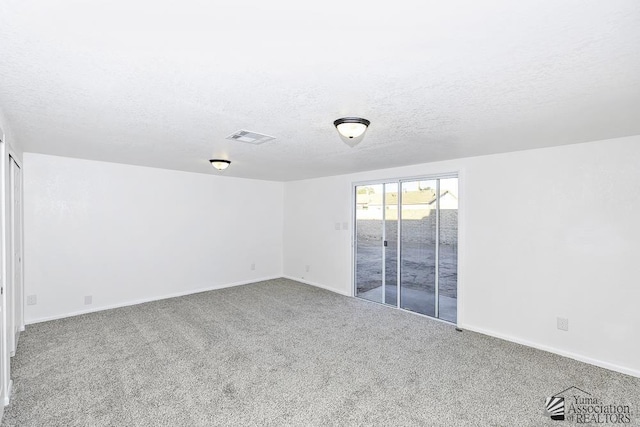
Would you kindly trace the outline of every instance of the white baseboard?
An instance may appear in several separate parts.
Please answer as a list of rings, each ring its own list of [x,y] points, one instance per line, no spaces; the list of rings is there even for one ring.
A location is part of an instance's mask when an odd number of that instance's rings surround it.
[[[283,276],[271,276],[269,277],[257,278],[249,280],[229,283],[179,292],[130,301],[83,310],[51,316],[33,319],[26,321],[27,325],[66,318],[96,312],[135,305],[172,298],[232,287],[254,283],[262,281],[276,279]]]
[[[285,275],[281,277],[292,280],[323,289],[346,296],[353,296],[349,293],[348,293],[321,284],[309,281],[301,278]]]
[[[21,337],[21,334],[24,330],[24,326],[22,326],[18,331],[16,334],[15,339],[15,347],[13,351],[12,349],[11,356],[14,356],[18,346],[20,335]]]
[[[638,370],[622,366],[596,359],[586,356],[559,349],[553,347],[500,333],[468,325],[458,325],[463,329],[479,333],[501,339],[530,347],[556,354],[589,364],[617,372],[640,378],[640,370]]]

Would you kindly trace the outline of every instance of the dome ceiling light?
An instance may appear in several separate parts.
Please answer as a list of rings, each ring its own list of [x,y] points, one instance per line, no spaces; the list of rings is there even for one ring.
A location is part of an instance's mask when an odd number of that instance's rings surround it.
[[[357,117],[344,117],[334,121],[334,125],[338,131],[342,140],[349,146],[353,147],[361,142],[371,121],[366,119]]]
[[[231,161],[222,159],[211,159],[210,162],[213,167],[220,171],[222,171],[228,168],[231,163]]]

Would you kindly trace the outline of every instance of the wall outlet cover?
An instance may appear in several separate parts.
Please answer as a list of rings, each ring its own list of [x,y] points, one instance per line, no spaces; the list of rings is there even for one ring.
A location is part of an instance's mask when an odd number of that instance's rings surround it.
[[[560,330],[564,331],[568,331],[568,319],[566,318],[557,317],[557,328]]]
[[[36,305],[37,303],[37,295],[28,295],[27,298],[27,302],[26,300],[27,305]]]

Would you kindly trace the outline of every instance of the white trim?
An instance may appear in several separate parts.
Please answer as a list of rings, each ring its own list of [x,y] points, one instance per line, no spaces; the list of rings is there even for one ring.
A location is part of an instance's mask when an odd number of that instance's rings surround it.
[[[2,134],[2,142],[0,145],[0,157],[2,160],[0,163],[0,184],[2,188],[0,190],[0,219],[1,236],[0,243],[1,247],[0,252],[2,256],[1,265],[1,280],[4,290],[1,297],[2,311],[2,330],[1,343],[2,354],[0,354],[2,374],[2,387],[3,404],[8,404],[10,384],[10,353],[8,336],[9,332],[9,327],[7,290],[8,286],[7,262],[8,252],[7,229],[7,199],[6,195],[7,177],[7,168],[10,148],[4,134]]]
[[[383,267],[381,273],[382,301],[383,304],[386,304],[386,274],[387,256],[386,249],[388,246],[386,228],[387,214],[386,216],[387,202],[387,185],[394,183],[382,183],[382,219],[381,223],[382,239],[382,247],[380,248],[382,253],[381,262]],[[396,193],[399,193],[400,189],[400,184],[396,184],[397,189]]]
[[[9,258],[7,265],[7,285],[5,288],[8,298],[10,293],[10,297],[8,303],[9,313],[8,337],[10,356],[15,356],[19,337],[19,333],[16,333],[16,329],[19,330],[23,323],[24,307],[24,277],[23,262],[17,263],[15,249],[16,241],[20,241],[20,252],[17,257],[23,260],[23,238],[22,227],[23,223],[22,210],[23,201],[22,194],[22,170],[21,163],[10,146],[8,148],[8,166],[6,172],[8,178],[6,183],[9,187],[7,196],[8,210],[10,218],[8,222],[7,239],[7,255]],[[15,201],[19,198],[20,202],[20,207],[18,211],[15,210]],[[19,272],[20,282],[16,281],[17,272],[16,265],[20,266]],[[20,229],[16,231],[16,218],[19,218],[20,224]],[[15,190],[16,183],[18,183],[20,190],[17,194]],[[15,180],[15,170],[17,167],[18,180]],[[20,316],[16,315],[19,307]]]
[[[464,272],[466,240],[466,210],[466,193],[465,188],[466,180],[464,168],[459,168],[457,173],[458,175],[458,234],[457,239],[458,243],[457,275],[457,307],[456,320],[458,325],[464,323],[464,302],[465,298],[464,287]]]
[[[436,179],[436,203],[435,226],[434,259],[435,257],[434,285],[434,318],[440,318],[440,307],[439,309],[440,302],[439,300],[440,292],[439,288],[440,284],[440,238],[440,215],[441,217],[440,202],[441,196],[440,179]],[[456,299],[456,321],[457,319],[457,297]],[[457,294],[457,273],[456,275],[456,296]],[[456,261],[456,269],[458,263]],[[456,244],[457,242],[457,235],[456,237]]]
[[[351,217],[351,227],[350,246],[351,263],[350,276],[351,282],[348,296],[356,296],[357,294],[356,284],[357,270],[357,265],[356,261],[357,257],[356,251],[357,233],[357,221],[356,217],[357,213],[356,207],[357,197],[356,190],[358,185],[352,184],[351,187],[350,203]]]
[[[221,289],[238,286],[250,284],[258,282],[280,278],[282,276],[268,276],[270,277],[257,278],[248,280],[223,284],[197,289],[141,299],[84,310],[58,315],[39,318],[30,320],[25,324],[29,325],[48,321],[61,319],[86,314],[141,304],[145,303],[189,295]]]
[[[10,401],[10,398],[12,394],[13,380],[10,380],[8,386],[7,394],[5,395],[4,400],[4,406],[5,406],[9,405]]]
[[[433,173],[410,176],[404,176],[400,177],[396,176],[388,178],[382,179],[371,180],[357,181],[352,181],[352,185],[353,187],[357,186],[381,184],[393,182],[413,181],[424,180],[442,179],[453,178],[458,178],[459,169],[458,171],[451,171],[440,173]]]
[[[19,158],[10,145],[8,147],[10,156],[16,164],[20,171],[19,175],[20,195],[20,209],[19,213],[20,221],[20,231],[19,229],[21,247],[20,245],[20,255],[21,260],[20,264],[21,270],[20,274],[21,280],[21,285],[20,289],[22,306],[20,311],[19,326],[19,330],[24,332],[25,326],[24,318],[25,314],[25,297],[24,293],[25,289],[24,270],[24,174],[23,161]],[[16,349],[18,344],[19,333],[16,337]]]
[[[474,332],[512,342],[552,353],[602,368],[640,378],[640,370],[637,370],[596,359],[587,356],[559,349],[553,347],[504,334],[485,329],[467,325],[459,325],[460,328]]]
[[[333,288],[314,282],[309,281],[301,278],[290,276],[285,275],[281,277],[283,278],[291,280],[312,286],[333,292],[348,297],[352,297],[351,293],[346,292]]]
[[[397,242],[396,265],[396,304],[394,308],[403,310],[402,305],[402,264],[404,249],[402,242],[404,222],[403,213],[403,194],[402,189],[403,183],[398,181],[397,204]],[[386,265],[382,265],[381,267],[386,273]]]

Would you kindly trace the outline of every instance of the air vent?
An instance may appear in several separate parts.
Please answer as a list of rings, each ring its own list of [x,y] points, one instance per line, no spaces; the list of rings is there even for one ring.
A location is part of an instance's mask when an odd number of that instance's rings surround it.
[[[235,140],[243,142],[250,143],[256,145],[264,143],[276,139],[274,137],[267,135],[249,131],[244,130],[240,130],[230,135],[225,139],[231,140]]]

